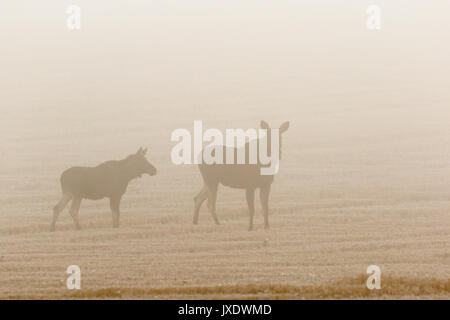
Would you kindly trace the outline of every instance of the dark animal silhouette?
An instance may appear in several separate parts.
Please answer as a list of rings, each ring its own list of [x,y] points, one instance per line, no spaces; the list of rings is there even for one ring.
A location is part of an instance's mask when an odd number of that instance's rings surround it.
[[[223,146],[224,163],[226,154],[229,150],[234,153],[235,160],[234,164],[206,164],[205,162],[199,164],[199,169],[203,178],[204,185],[200,192],[194,198],[194,212],[193,223],[197,225],[198,221],[200,207],[207,198],[207,204],[210,212],[216,224],[220,224],[216,214],[216,203],[218,187],[219,183],[225,186],[246,190],[246,198],[249,209],[249,231],[253,229],[254,202],[255,189],[260,189],[260,199],[264,217],[265,229],[269,229],[268,212],[269,214],[268,202],[271,185],[274,180],[274,175],[261,175],[260,172],[261,167],[268,166],[261,163],[258,155],[257,164],[250,164],[249,159],[249,142],[247,142],[243,148],[245,148],[246,159],[244,164],[237,164],[236,159],[239,148],[232,148]],[[261,120],[261,128],[267,130],[266,138],[267,154],[270,155],[271,145],[271,130],[267,122]],[[284,122],[279,129],[279,159],[281,159],[281,136],[289,127],[289,122]],[[259,156],[259,141],[257,141],[258,151]]]
[[[147,149],[140,148],[137,152],[122,160],[115,160],[107,161],[95,167],[73,167],[63,172],[60,179],[62,191],[62,197],[57,205],[53,208],[53,219],[51,224],[50,231],[54,231],[58,215],[72,199],[72,204],[70,210],[76,229],[81,229],[78,219],[78,213],[82,199],[98,200],[106,197],[110,199],[110,206],[112,213],[113,223],[113,227],[119,227],[120,207],[120,202],[122,197],[125,192],[130,181],[147,173],[152,176],[156,174],[156,168],[147,160],[145,156]]]

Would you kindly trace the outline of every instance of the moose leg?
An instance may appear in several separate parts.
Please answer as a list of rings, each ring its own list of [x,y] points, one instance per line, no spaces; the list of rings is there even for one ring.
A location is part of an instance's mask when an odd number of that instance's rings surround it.
[[[110,198],[110,206],[112,213],[113,222],[113,226],[114,228],[118,228],[119,227],[120,211],[120,203],[121,197],[114,197]]]
[[[55,231],[56,222],[59,215],[61,211],[65,208],[68,203],[72,198],[72,195],[68,193],[64,193],[62,196],[62,197],[58,203],[53,209],[53,219],[51,224],[50,229],[51,232]]]
[[[201,206],[208,196],[207,188],[208,187],[204,186],[203,187],[200,191],[194,198],[194,207],[195,205],[194,214],[193,223],[196,224],[198,223],[199,211]]]
[[[248,229],[250,232],[253,228],[253,218],[255,209],[254,208],[254,189],[246,189],[246,198],[249,209],[249,225]]]
[[[72,202],[70,210],[70,214],[72,217],[74,221],[75,227],[77,230],[81,230],[81,228],[78,219],[78,214],[80,207],[82,199],[83,198],[78,197],[74,197],[72,201]]]
[[[264,221],[266,231],[268,228],[269,230],[268,214],[269,212],[268,205],[270,190],[270,184],[268,185],[260,188],[260,198],[263,212],[264,216]]]
[[[207,186],[207,190],[208,200],[207,204],[213,218],[217,226],[218,225],[220,224],[216,214],[216,203],[218,187],[218,185],[217,183],[211,186]]]

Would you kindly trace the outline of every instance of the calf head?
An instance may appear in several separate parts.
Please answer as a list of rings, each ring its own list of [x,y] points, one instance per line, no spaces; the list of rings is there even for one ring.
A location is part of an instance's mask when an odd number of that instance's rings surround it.
[[[141,148],[134,154],[129,156],[127,160],[128,167],[132,170],[133,174],[137,177],[139,177],[143,174],[148,174],[152,176],[156,175],[157,170],[156,169],[147,159],[145,155],[149,149],[145,149]]]

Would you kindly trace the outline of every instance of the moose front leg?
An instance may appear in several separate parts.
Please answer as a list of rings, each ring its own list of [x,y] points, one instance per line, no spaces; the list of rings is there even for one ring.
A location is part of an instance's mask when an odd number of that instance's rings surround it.
[[[70,210],[70,215],[72,216],[75,226],[76,230],[81,230],[81,227],[78,218],[78,214],[79,212],[82,199],[83,198],[78,197],[74,197],[72,201],[72,204]]]
[[[112,213],[113,226],[114,228],[118,228],[119,227],[120,213],[120,205],[121,197],[119,196],[115,196],[117,197],[111,197],[110,200],[110,206]]]

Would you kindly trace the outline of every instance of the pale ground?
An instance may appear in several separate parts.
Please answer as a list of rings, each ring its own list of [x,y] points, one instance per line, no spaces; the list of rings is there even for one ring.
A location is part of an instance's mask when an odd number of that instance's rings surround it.
[[[59,1],[2,3],[0,37],[2,51],[0,89],[0,298],[370,298],[450,298],[450,118],[448,1],[436,1],[431,8],[422,1],[379,1],[383,11],[383,29],[374,33],[365,28],[365,10],[370,1],[316,1],[310,3],[271,1],[137,1],[124,8],[116,1],[79,1],[83,14],[82,31],[70,32],[65,28],[65,6]],[[201,212],[199,225],[192,226],[193,197],[202,185],[200,176],[195,166],[175,166],[170,162],[171,132],[180,126],[192,131],[193,120],[203,120],[205,128],[248,128],[257,126],[262,118],[275,126],[289,119],[292,124],[283,141],[283,159],[270,196],[270,231],[264,231],[259,204],[255,217],[255,231],[247,232],[248,219],[244,191],[220,188],[217,207],[221,226],[215,226],[205,206]],[[149,159],[158,169],[158,176],[132,181],[122,203],[121,228],[112,230],[108,201],[83,201],[80,214],[81,231],[75,231],[67,210],[60,215],[55,234],[48,232],[53,207],[60,197],[59,174],[69,166],[96,165],[106,160],[123,158],[141,147],[149,147]],[[66,268],[75,263],[82,271],[82,291],[74,293],[65,289]],[[374,293],[365,288],[366,268],[372,263],[381,267],[382,290]]]

